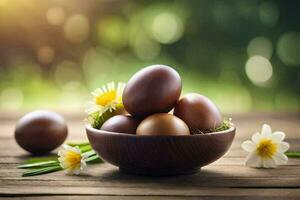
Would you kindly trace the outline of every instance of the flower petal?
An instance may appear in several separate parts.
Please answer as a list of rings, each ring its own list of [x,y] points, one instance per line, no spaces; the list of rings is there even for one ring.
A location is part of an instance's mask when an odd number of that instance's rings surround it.
[[[255,145],[252,141],[248,140],[246,141],[244,141],[241,146],[245,151],[249,152],[253,152],[255,149]]]
[[[254,152],[250,153],[246,158],[246,160],[245,165],[251,167],[262,167],[262,162],[260,157]]]
[[[80,169],[76,169],[70,170],[72,169],[67,169],[66,172],[67,175],[79,175],[81,171]]]
[[[271,127],[269,125],[265,124],[262,126],[261,135],[265,138],[269,138],[272,133]]]
[[[61,157],[62,157],[66,154],[66,150],[62,149],[64,150],[59,150],[58,152],[58,156]]]
[[[91,154],[87,152],[86,153],[82,153],[81,155],[83,160],[84,159],[85,160],[91,156]]]
[[[65,148],[63,149],[67,151],[68,150],[72,150],[74,148],[66,144],[63,144],[62,147]]]
[[[278,151],[282,153],[286,152],[289,148],[291,146],[286,142],[280,142],[278,145]]]
[[[282,153],[278,152],[273,156],[273,157],[277,165],[286,164],[288,161],[288,157]]]
[[[278,132],[274,132],[271,136],[271,139],[276,142],[278,143],[284,140],[285,136],[285,133],[283,132],[276,131]]]
[[[256,144],[260,141],[261,137],[261,134],[257,132],[252,136],[252,141]]]
[[[266,159],[268,160],[263,160],[263,167],[266,168],[276,168],[277,166],[274,160],[272,159]]]
[[[81,151],[79,147],[78,146],[74,146],[76,147],[73,147],[73,151],[79,154],[81,154]]]

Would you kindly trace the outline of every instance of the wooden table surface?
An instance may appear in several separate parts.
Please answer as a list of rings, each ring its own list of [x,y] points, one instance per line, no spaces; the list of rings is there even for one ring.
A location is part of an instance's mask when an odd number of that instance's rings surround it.
[[[8,115],[0,112],[0,198],[45,199],[146,199],[159,199],[163,198],[168,199],[300,199],[300,159],[290,158],[288,164],[275,169],[257,169],[249,168],[244,166],[244,161],[246,154],[240,147],[242,141],[249,138],[255,131],[260,130],[262,124],[267,123],[275,130],[283,130],[287,135],[287,140],[291,146],[291,150],[300,150],[300,114],[248,114],[232,115],[233,121],[237,127],[236,137],[232,146],[228,153],[222,158],[208,166],[203,167],[200,173],[189,175],[169,177],[146,177],[126,175],[119,173],[118,168],[106,163],[90,166],[81,176],[68,176],[61,172],[31,177],[21,177],[22,170],[15,168],[17,164],[21,163],[30,156],[18,146],[14,140],[14,126],[19,115]],[[84,139],[86,138],[82,116],[66,116],[69,127],[69,134],[68,139]]]

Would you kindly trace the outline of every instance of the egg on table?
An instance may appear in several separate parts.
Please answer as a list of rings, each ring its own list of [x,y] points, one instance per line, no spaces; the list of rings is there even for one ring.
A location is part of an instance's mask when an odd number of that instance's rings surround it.
[[[219,110],[216,106],[211,100],[204,96],[199,94],[194,93],[190,93],[182,97],[179,101],[175,107],[174,111],[174,115],[181,119],[187,124],[190,129],[191,133],[196,133],[205,132],[216,128],[220,126],[222,122],[222,116]]]
[[[163,135],[188,135],[190,134],[188,126],[186,125],[184,121],[173,115],[165,113],[158,113],[149,116],[142,121],[138,127],[136,133],[138,135],[150,135],[154,136]]]
[[[15,133],[15,138],[17,143],[24,149],[34,154],[43,154],[49,152],[54,149],[61,145],[65,141],[68,132],[66,123],[63,117],[58,114],[54,112],[43,110],[39,110],[37,111],[31,112],[23,116],[18,122],[16,126]]]
[[[125,108],[132,116],[145,117],[155,113],[166,113],[170,111],[175,105],[180,97],[182,85],[181,84],[181,79],[178,73],[172,68],[168,66],[162,65],[152,65],[141,70],[136,73],[132,77],[128,82],[124,90],[123,95],[123,103]]]
[[[141,120],[131,117],[133,116],[123,115],[117,115],[115,116],[110,118],[106,121],[104,123],[101,128],[101,130],[105,130],[106,131],[122,133],[135,134],[136,132],[136,130]]]

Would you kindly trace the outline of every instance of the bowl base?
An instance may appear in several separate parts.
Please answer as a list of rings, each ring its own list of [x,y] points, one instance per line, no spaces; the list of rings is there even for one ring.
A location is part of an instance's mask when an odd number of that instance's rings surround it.
[[[133,168],[129,168],[119,167],[119,171],[122,173],[127,174],[145,176],[170,176],[183,175],[194,174],[200,171],[201,168],[180,169],[154,169],[156,170],[150,169]]]

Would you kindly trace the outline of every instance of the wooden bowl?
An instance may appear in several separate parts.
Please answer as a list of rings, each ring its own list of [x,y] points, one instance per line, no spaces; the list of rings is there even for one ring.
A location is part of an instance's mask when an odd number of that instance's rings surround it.
[[[235,134],[235,127],[231,127],[230,129],[223,131],[204,134],[177,136],[148,136],[134,135],[122,133],[111,132],[95,129],[88,125],[86,128],[88,138],[94,150],[106,161],[114,165],[119,167],[120,171],[124,173],[155,176],[172,175],[187,174],[196,173],[200,168],[213,162],[225,154],[231,145]]]

